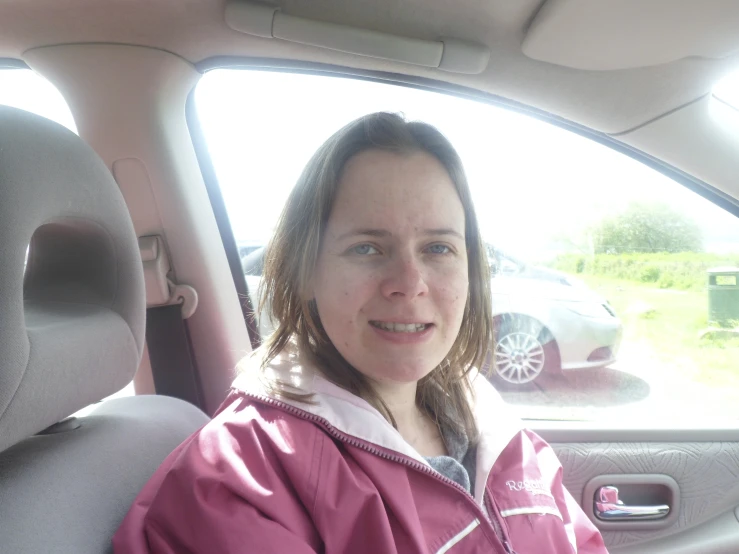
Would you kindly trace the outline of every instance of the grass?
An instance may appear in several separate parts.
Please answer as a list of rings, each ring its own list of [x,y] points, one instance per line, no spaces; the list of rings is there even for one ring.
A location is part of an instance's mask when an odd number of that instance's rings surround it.
[[[699,338],[700,332],[708,328],[708,307],[707,291],[694,288],[687,290],[663,289],[656,285],[584,273],[577,276],[609,301],[624,324],[624,335],[622,344],[641,344],[647,346],[660,361],[674,368],[677,377],[717,388],[722,387],[734,387],[739,390],[739,338]]]
[[[645,283],[658,288],[701,292],[707,284],[707,269],[719,266],[739,266],[739,254],[719,255],[721,254],[685,252],[687,253],[639,253],[617,254],[598,254],[591,259],[577,254],[562,254],[550,264],[553,268],[581,276],[587,275],[614,278],[635,283]]]

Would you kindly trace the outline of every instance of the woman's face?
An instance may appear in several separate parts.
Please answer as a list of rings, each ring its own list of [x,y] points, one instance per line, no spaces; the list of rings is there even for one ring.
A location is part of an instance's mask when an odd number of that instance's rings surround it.
[[[371,149],[357,155],[346,164],[321,246],[312,285],[321,321],[328,336],[342,356],[355,368],[373,381],[386,385],[414,382],[425,376],[445,358],[458,335],[468,294],[468,266],[465,237],[465,216],[462,204],[447,171],[435,158],[425,153],[397,154]]]

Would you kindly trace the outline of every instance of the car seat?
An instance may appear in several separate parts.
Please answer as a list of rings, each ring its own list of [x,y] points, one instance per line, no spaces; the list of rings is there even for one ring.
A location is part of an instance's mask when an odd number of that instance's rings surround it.
[[[104,162],[78,136],[54,122],[15,108],[0,107],[0,553],[111,553],[111,539],[140,489],[172,449],[209,419],[198,408],[180,400],[156,395],[100,400],[123,388],[134,376],[144,348],[146,302],[142,266],[137,239],[124,199]],[[68,417],[96,401],[98,405],[85,417]]]

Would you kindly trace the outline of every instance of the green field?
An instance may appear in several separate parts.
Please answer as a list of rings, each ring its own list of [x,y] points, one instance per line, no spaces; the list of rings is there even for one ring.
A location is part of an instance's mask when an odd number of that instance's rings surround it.
[[[700,338],[700,333],[708,328],[708,309],[707,292],[692,287],[688,290],[679,290],[672,288],[660,288],[656,283],[642,284],[633,281],[583,273],[576,275],[609,301],[624,324],[623,344],[633,344],[648,347],[660,361],[673,367],[677,377],[713,387],[739,387],[739,338]]]
[[[707,270],[716,267],[739,267],[739,253],[724,254],[684,252],[682,253],[644,253],[598,254],[591,258],[576,254],[563,254],[547,265],[565,272],[582,276],[586,275],[612,278],[662,289],[688,290],[695,292],[703,291],[707,283]]]

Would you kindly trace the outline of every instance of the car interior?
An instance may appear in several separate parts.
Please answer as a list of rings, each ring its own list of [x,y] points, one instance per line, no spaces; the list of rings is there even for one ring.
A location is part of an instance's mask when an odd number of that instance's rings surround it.
[[[667,180],[675,195],[690,194],[696,205],[709,206],[726,243],[737,247],[710,259],[729,277],[739,274],[739,223],[739,95],[718,96],[716,87],[739,69],[739,4],[720,0],[690,2],[617,0],[428,1],[285,0],[262,4],[248,0],[37,0],[0,2],[0,182],[0,552],[111,553],[111,538],[137,494],[165,457],[210,418],[225,398],[239,361],[261,343],[266,327],[259,321],[252,268],[261,265],[259,237],[239,237],[238,228],[273,216],[260,203],[274,187],[249,169],[260,157],[304,164],[293,150],[297,112],[325,122],[328,132],[349,121],[329,95],[339,81],[386,89],[390,97],[416,91],[496,109],[576,137]],[[555,377],[555,386],[582,387],[583,409],[560,419],[540,410],[558,402],[536,387],[510,392],[510,402],[555,449],[564,468],[564,483],[602,533],[609,551],[618,554],[739,553],[739,389],[730,386],[739,370],[738,317],[722,328],[713,351],[701,346],[703,372],[720,363],[722,380],[684,390],[686,400],[667,391],[641,411],[607,389],[608,416],[592,411],[593,396],[624,366]],[[3,100],[10,73],[36,75],[59,95],[73,122],[66,125],[22,107],[33,99],[29,90],[19,90],[15,101]],[[212,77],[223,118],[239,128],[217,144],[198,88]],[[621,364],[639,357],[639,348],[625,344],[655,317],[647,309],[633,317],[625,311]],[[216,79],[217,75],[264,76],[266,95]],[[299,85],[275,88],[272,76],[328,82],[315,97]],[[495,163],[497,145],[478,127],[470,141]],[[547,176],[549,162],[521,146],[518,171],[530,164]],[[730,400],[720,414],[698,417],[712,406],[711,383]],[[565,176],[539,186],[569,202]],[[739,305],[739,287],[728,279],[721,306]],[[236,203],[225,186],[227,164],[242,195]],[[589,183],[607,205],[621,190]],[[649,382],[652,399],[673,366]],[[692,292],[672,291],[668,283],[659,298],[687,298]],[[444,115],[458,124],[468,116],[451,108]],[[620,503],[621,512],[603,514],[603,502]],[[262,175],[277,174],[279,162],[270,161]],[[508,254],[511,248],[494,236],[488,240]],[[723,280],[713,277],[699,301]],[[534,222],[539,238],[548,234],[546,224]],[[574,164],[588,164],[587,156],[573,154]],[[662,347],[672,349],[679,340],[664,338]],[[236,109],[250,110],[251,119],[241,120]],[[624,287],[614,285],[607,294],[618,297]],[[361,111],[357,97],[343,101]],[[588,320],[613,316],[579,313]],[[506,233],[515,235],[519,226],[507,224]],[[546,209],[545,197],[530,200]],[[491,208],[489,219],[506,216]]]

